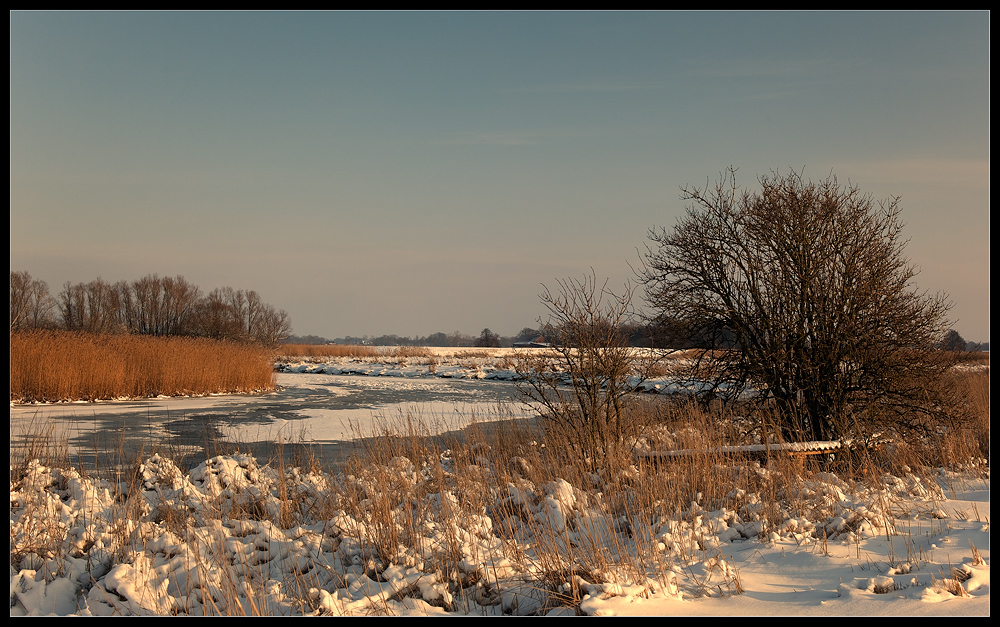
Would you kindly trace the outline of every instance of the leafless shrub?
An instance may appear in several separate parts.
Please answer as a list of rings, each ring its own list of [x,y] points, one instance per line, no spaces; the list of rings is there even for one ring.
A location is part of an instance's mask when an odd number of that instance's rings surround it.
[[[904,255],[898,198],[876,201],[853,186],[841,186],[833,176],[814,184],[796,172],[761,177],[759,193],[738,188],[732,168],[711,188],[685,188],[682,196],[694,204],[673,230],[652,231],[640,276],[649,304],[660,312],[660,320],[679,326],[710,348],[731,349],[701,353],[692,370],[692,376],[709,376],[710,394],[734,398],[751,391],[778,410],[781,436],[787,440],[821,440],[870,436],[887,428],[928,433],[950,416],[949,406],[937,393],[937,382],[955,360],[955,352],[937,350],[948,325],[945,316],[951,305],[944,296],[917,292],[911,284],[918,271]]]
[[[615,295],[592,273],[581,280],[571,279],[558,280],[555,292],[546,287],[540,298],[550,314],[544,325],[544,334],[554,347],[547,351],[526,351],[518,354],[516,369],[523,381],[522,392],[529,401],[541,406],[553,432],[561,433],[568,447],[583,459],[601,460],[630,457],[638,434],[628,414],[635,400],[634,390],[654,372],[662,358],[660,353],[634,351],[622,329],[632,316],[632,285],[626,285],[622,295]]]

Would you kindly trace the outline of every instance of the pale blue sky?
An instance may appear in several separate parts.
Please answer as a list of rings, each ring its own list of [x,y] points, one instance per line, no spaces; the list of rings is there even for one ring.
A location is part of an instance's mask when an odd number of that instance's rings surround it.
[[[817,180],[832,172],[878,197],[901,195],[909,255],[922,269],[919,288],[950,293],[957,330],[970,340],[989,340],[989,12],[823,13],[42,13],[10,13],[10,175],[11,267],[47,281],[54,293],[67,281],[136,279],[148,273],[183,275],[206,291],[223,285],[259,291],[266,301],[289,312],[296,333],[327,336],[493,331],[511,335],[541,316],[540,284],[594,270],[617,286],[629,277],[651,226],[671,226],[684,211],[678,188],[704,183],[732,164],[748,185],[761,173],[792,167]]]

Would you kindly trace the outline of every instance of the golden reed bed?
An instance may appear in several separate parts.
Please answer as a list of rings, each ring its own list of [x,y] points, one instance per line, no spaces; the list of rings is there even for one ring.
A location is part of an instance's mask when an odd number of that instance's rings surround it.
[[[93,401],[98,400],[221,393],[247,393],[274,389],[273,352],[261,346],[201,338],[95,334],[59,331],[26,331],[11,334],[10,379],[11,402]]]

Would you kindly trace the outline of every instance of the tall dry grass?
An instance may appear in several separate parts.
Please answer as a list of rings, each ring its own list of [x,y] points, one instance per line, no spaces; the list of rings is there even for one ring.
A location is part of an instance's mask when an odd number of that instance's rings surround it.
[[[333,344],[321,345],[299,344],[282,344],[277,348],[278,359],[282,360],[331,358],[336,357],[362,359],[395,358],[429,357],[434,354],[427,347],[412,347],[408,346],[390,347],[380,347],[361,345],[341,345]]]
[[[986,368],[956,369],[941,383],[949,388],[951,401],[959,408],[957,416],[950,424],[939,425],[933,434],[900,444],[892,452],[892,459],[885,462],[894,469],[904,465],[912,467],[919,465],[953,468],[975,459],[990,459],[990,383],[988,364]]]
[[[303,613],[328,613],[331,606],[320,603],[362,570],[375,583],[392,567],[417,569],[448,583],[449,597],[440,601],[445,610],[459,609],[473,600],[485,605],[518,595],[540,615],[555,607],[575,608],[603,585],[655,581],[666,591],[681,585],[686,596],[740,594],[739,573],[727,565],[718,527],[725,521],[731,533],[765,543],[788,536],[826,551],[826,521],[846,520],[845,526],[860,539],[883,514],[907,505],[888,492],[878,496],[880,510],[866,500],[869,493],[881,489],[887,472],[903,477],[926,464],[928,477],[938,465],[961,464],[989,454],[989,376],[984,371],[958,374],[951,383],[969,408],[967,420],[934,440],[901,444],[866,458],[834,462],[777,455],[764,459],[723,449],[769,438],[759,416],[654,396],[641,398],[628,417],[642,432],[644,445],[655,450],[704,450],[661,464],[615,458],[596,465],[573,456],[568,442],[541,421],[531,422],[495,415],[444,436],[434,417],[408,413],[377,420],[371,433],[355,433],[364,449],[339,469],[320,473],[316,459],[301,460],[323,479],[310,484],[299,482],[300,472],[286,467],[280,448],[266,466],[275,471],[276,484],[269,492],[281,505],[270,510],[259,497],[234,503],[212,502],[200,516],[214,520],[272,521],[280,530],[320,526],[332,544],[357,548],[357,563],[310,557],[279,586]],[[206,540],[192,529],[192,512],[174,502],[161,502],[151,514],[140,510],[136,478],[141,456],[131,462],[108,464],[124,520],[151,520],[192,544],[206,542],[204,572],[221,572],[220,591],[207,614],[268,614],[270,593],[264,583],[240,584],[242,580],[271,583],[263,565],[226,554],[224,539]],[[31,460],[46,455],[56,463],[64,456],[53,433],[40,432],[16,458],[11,450],[11,489]],[[16,557],[60,551],[61,528],[37,533],[37,541],[18,550]],[[391,615],[390,604],[416,591],[387,589],[381,602],[367,611]],[[124,523],[113,547],[121,554],[143,544]],[[215,568],[229,559],[234,568]],[[502,568],[506,574],[489,573],[489,568]]]
[[[563,436],[521,419],[473,424],[453,439],[428,436],[436,431],[420,416],[399,416],[395,424],[381,423],[362,451],[332,485],[336,503],[356,520],[376,570],[402,560],[409,549],[429,557],[424,567],[447,573],[460,589],[463,581],[462,564],[470,559],[450,533],[460,534],[478,517],[487,516],[504,549],[503,557],[520,570],[536,573],[532,593],[544,607],[577,607],[591,584],[655,580],[669,590],[679,568],[686,570],[692,594],[740,594],[739,574],[729,570],[702,523],[707,512],[725,512],[728,520],[745,523],[763,538],[791,517],[832,517],[839,514],[838,503],[826,502],[802,487],[820,467],[816,460],[775,456],[764,464],[749,455],[717,452],[725,446],[747,443],[747,433],[733,416],[702,410],[697,405],[652,399],[635,406],[631,418],[660,433],[654,438],[657,446],[706,450],[705,454],[679,458],[666,465],[615,459],[595,466],[572,455]],[[544,513],[557,504],[569,509],[564,527]],[[433,547],[427,547],[427,520],[442,532]],[[427,499],[436,493],[449,499]]]
[[[50,402],[206,394],[217,393],[247,393],[274,389],[273,352],[260,346],[198,338],[93,334],[73,332],[36,330],[12,333],[10,349],[10,382],[11,402]]]
[[[346,357],[351,358],[371,358],[381,356],[378,348],[372,346],[328,344],[324,345],[302,344],[289,344],[280,344],[277,349],[278,359],[313,358]]]
[[[686,596],[740,594],[739,573],[729,567],[715,537],[723,519],[744,535],[769,543],[776,534],[825,547],[824,521],[844,517],[854,526],[868,523],[849,511],[869,487],[879,488],[884,467],[874,466],[834,480],[813,461],[779,456],[764,461],[721,451],[723,447],[748,443],[753,437],[739,415],[654,397],[636,405],[630,418],[644,425],[648,445],[660,449],[700,449],[706,452],[659,464],[613,459],[599,467],[568,455],[568,444],[541,424],[498,415],[443,436],[434,417],[411,413],[381,418],[370,433],[357,433],[363,450],[339,469],[320,473],[316,460],[306,460],[318,478],[311,484],[300,483],[301,472],[286,467],[280,450],[265,466],[274,470],[277,484],[269,490],[280,502],[280,508],[267,508],[259,496],[239,503],[211,502],[199,515],[208,520],[272,521],[281,530],[320,526],[335,546],[356,547],[358,559],[315,563],[313,556],[280,585],[282,593],[297,600],[302,613],[329,613],[330,607],[318,601],[342,586],[361,569],[375,582],[391,567],[412,568],[449,583],[450,599],[440,601],[447,611],[474,600],[484,605],[519,595],[540,614],[555,607],[578,608],[583,598],[603,585],[655,581],[666,590],[682,585]],[[213,597],[219,605],[204,611],[215,614],[269,614],[269,593],[262,583],[248,592],[238,585],[241,576],[258,583],[269,579],[251,556],[226,556],[222,539],[204,552],[214,564],[236,559],[232,568],[220,569],[222,592]],[[124,518],[153,521],[190,543],[206,541],[192,529],[192,512],[177,503],[161,502],[152,513],[144,513],[136,506],[138,458],[105,467],[119,493]],[[21,474],[13,472],[52,446],[51,434],[43,433],[18,461],[11,452],[12,486]],[[969,394],[988,415],[988,378],[968,378]],[[392,614],[389,601],[398,601],[415,590],[386,588],[381,606],[366,610],[376,614]],[[122,533],[113,546],[120,552],[142,545],[141,539]],[[46,546],[36,543],[19,551],[41,555]],[[846,501],[832,497],[840,491],[857,493]],[[46,532],[57,540],[66,530]],[[806,519],[816,527],[797,528]],[[835,480],[836,491],[822,487]],[[507,574],[487,572],[501,567]]]

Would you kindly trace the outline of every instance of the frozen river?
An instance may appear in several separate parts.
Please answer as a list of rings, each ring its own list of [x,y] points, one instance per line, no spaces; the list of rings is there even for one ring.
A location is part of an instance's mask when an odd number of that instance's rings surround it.
[[[286,458],[290,459],[306,445],[326,463],[340,462],[372,435],[408,416],[418,418],[428,432],[438,434],[460,430],[471,423],[511,418],[528,419],[533,413],[520,402],[515,383],[473,379],[417,378],[291,373],[277,374],[278,392],[257,396],[221,396],[96,403],[78,403],[11,407],[11,447],[18,446],[28,433],[50,432],[58,442],[66,442],[73,463],[113,462],[120,449],[129,457],[137,451],[147,455],[156,450],[173,456],[205,458],[237,448],[266,460],[273,455],[281,441]]]

